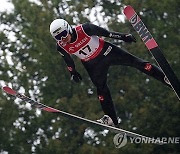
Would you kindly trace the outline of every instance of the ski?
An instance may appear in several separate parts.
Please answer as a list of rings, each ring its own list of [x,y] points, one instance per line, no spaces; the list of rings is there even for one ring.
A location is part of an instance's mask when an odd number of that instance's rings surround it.
[[[7,86],[4,86],[3,89],[3,91],[24,101],[31,104],[33,108],[34,107],[40,109],[44,111],[52,113],[56,113],[64,117],[65,117],[80,121],[80,122],[85,123],[89,125],[95,126],[95,125],[103,129],[107,129],[115,133],[121,133],[126,135],[127,136],[135,138],[139,137],[140,138],[150,141],[154,142],[152,143],[161,144],[159,145],[163,144],[163,142],[159,140],[157,140],[153,138],[147,137],[136,133],[119,128],[102,124],[95,121],[80,117],[73,114],[71,114],[67,112],[62,111],[48,106],[44,104],[38,102],[24,95],[19,93],[11,88]]]
[[[176,94],[179,100],[180,100],[180,83],[177,77],[170,66],[163,54],[162,51],[153,37],[149,31],[135,11],[132,6],[129,5],[124,8],[124,13],[126,17],[132,25],[133,27],[139,35],[154,58],[162,70],[165,75],[168,79],[170,83],[172,88]]]

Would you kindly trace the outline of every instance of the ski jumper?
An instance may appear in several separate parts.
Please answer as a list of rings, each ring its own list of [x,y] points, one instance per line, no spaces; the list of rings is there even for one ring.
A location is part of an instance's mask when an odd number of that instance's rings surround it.
[[[113,65],[121,65],[130,66],[135,68],[148,75],[153,77],[166,85],[168,85],[164,80],[165,76],[159,67],[156,66],[135,56],[120,48],[115,45],[108,42],[98,36],[110,37],[111,38],[124,40],[124,34],[119,33],[115,32],[110,32],[107,30],[98,26],[88,23],[84,23],[86,24],[79,25],[74,28],[73,29],[72,39],[71,43],[64,44],[60,41],[57,42],[57,49],[61,54],[65,61],[70,72],[75,70],[75,65],[72,58],[71,58],[70,54],[73,54],[80,58],[91,79],[93,83],[97,89],[97,94],[102,108],[105,114],[111,117],[111,118],[116,126],[118,123],[115,108],[111,96],[107,83],[107,75],[109,67]]]

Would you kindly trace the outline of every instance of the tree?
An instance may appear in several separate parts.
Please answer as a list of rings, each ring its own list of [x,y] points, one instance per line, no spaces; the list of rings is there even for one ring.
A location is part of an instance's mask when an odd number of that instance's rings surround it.
[[[76,84],[70,81],[70,76],[63,60],[56,51],[54,41],[51,37],[49,31],[49,25],[54,18],[64,18],[73,26],[80,23],[92,21],[91,16],[94,14],[93,22],[114,31],[127,32],[131,31],[136,37],[138,41],[136,44],[126,44],[120,41],[114,40],[109,40],[120,46],[125,48],[134,54],[155,63],[151,57],[147,52],[141,40],[133,31],[130,24],[117,16],[121,14],[122,8],[125,4],[131,4],[141,15],[142,19],[157,41],[178,77],[179,75],[178,69],[179,59],[178,47],[179,37],[179,24],[178,19],[179,9],[177,0],[171,1],[171,5],[166,1],[160,1],[156,2],[150,1],[143,1],[141,4],[136,1],[124,1],[120,2],[107,0],[103,1],[77,1],[73,0],[69,1],[61,0],[31,2],[26,0],[12,0],[14,7],[13,13],[8,14],[4,12],[1,16],[1,23],[6,25],[5,29],[0,33],[1,45],[1,63],[0,67],[2,84],[8,84],[14,88],[46,104],[65,111],[84,117],[95,120],[103,114],[96,96],[96,91],[87,74],[77,58],[73,57],[75,61],[76,67],[83,77],[82,83]],[[18,100],[13,105],[13,99],[7,99],[1,93],[1,123],[0,128],[3,133],[1,135],[0,146],[2,150],[11,153],[95,153],[136,153],[162,153],[169,152],[179,153],[178,145],[168,145],[161,147],[154,145],[129,144],[121,149],[115,149],[112,140],[114,134],[110,133],[102,135],[102,132],[97,128],[90,129],[90,135],[87,130],[88,126],[81,123],[46,113],[31,109]],[[118,113],[122,120],[122,128],[129,130],[134,130],[139,133],[149,136],[179,136],[179,111],[178,113],[179,103],[175,95],[172,90],[165,87],[159,82],[140,73],[136,70],[131,68],[118,67],[110,68],[109,73],[108,82]],[[14,36],[14,39],[9,39],[10,34]],[[99,15],[101,15],[103,20],[99,20]]]

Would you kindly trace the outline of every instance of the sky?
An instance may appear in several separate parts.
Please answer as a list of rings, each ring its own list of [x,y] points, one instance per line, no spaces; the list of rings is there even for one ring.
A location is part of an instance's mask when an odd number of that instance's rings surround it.
[[[90,21],[94,24],[100,25],[101,26],[105,28],[106,28],[108,27],[104,26],[106,22],[102,17],[101,11],[103,8],[98,6],[96,7],[94,7],[91,11],[91,13],[89,17]],[[12,2],[8,2],[11,0],[0,0],[0,12],[4,11],[11,12],[12,9],[13,11],[14,6],[10,3]],[[124,22],[124,16],[122,15],[118,15],[119,21]],[[39,1],[35,0],[29,0],[36,3]],[[98,22],[95,20],[98,19]]]
[[[9,12],[13,9],[13,5],[7,0],[0,0],[0,12],[4,11],[8,11]]]

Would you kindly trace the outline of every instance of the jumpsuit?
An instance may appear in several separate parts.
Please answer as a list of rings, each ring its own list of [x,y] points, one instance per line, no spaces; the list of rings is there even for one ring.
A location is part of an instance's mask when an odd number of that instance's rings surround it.
[[[115,65],[119,65],[130,66],[135,68],[148,75],[153,77],[168,86],[169,86],[165,81],[165,76],[159,67],[150,63],[149,62],[135,56],[113,44],[102,39],[98,36],[111,37],[109,38],[120,39],[125,41],[125,34],[120,33],[116,32],[111,32],[105,29],[95,25],[88,23],[86,23],[79,26],[76,26],[73,30],[72,38],[72,42],[76,42],[76,41],[81,34],[84,35],[81,39],[80,37],[81,42],[85,42],[86,40],[84,36],[88,36],[86,37],[89,38],[96,36],[96,40],[98,38],[99,42],[99,46],[98,51],[94,54],[89,57],[91,58],[82,59],[80,58],[83,65],[87,71],[93,83],[97,89],[97,95],[101,105],[103,111],[106,115],[110,116],[116,126],[118,123],[117,117],[114,105],[112,99],[110,91],[107,84],[107,75],[109,67]],[[57,49],[63,57],[70,72],[75,71],[75,65],[70,55],[71,54],[75,54],[74,50],[73,52],[72,52],[62,46],[61,43],[57,43]],[[87,53],[82,53],[81,47],[78,52],[85,55]],[[76,47],[77,46],[82,44],[75,43]],[[78,30],[80,31],[78,34]]]

